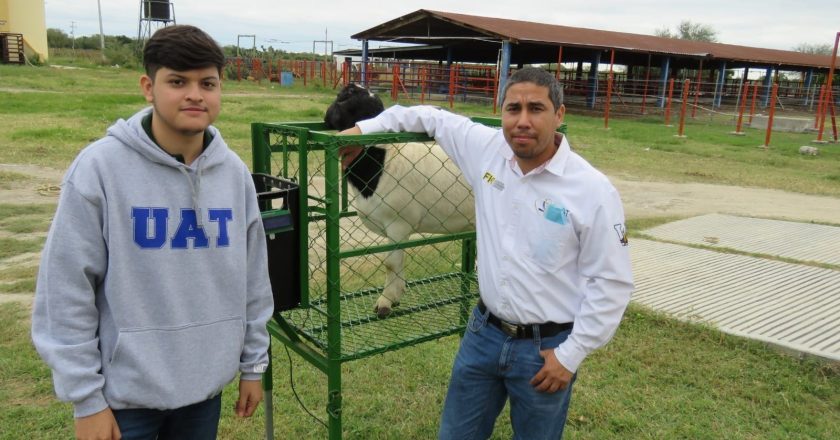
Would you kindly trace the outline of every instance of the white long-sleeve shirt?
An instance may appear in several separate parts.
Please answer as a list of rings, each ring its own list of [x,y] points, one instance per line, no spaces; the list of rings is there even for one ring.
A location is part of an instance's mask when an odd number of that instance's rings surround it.
[[[467,118],[428,106],[403,107],[393,106],[377,117],[357,124],[364,134],[379,132],[424,132],[436,140],[463,172],[475,195],[479,290],[482,300],[493,314],[511,323],[528,324],[574,322],[574,328],[569,338],[554,350],[558,360],[573,373],[587,355],[610,340],[619,324],[633,289],[631,267],[625,231],[623,210],[618,192],[604,175],[571,150],[565,135],[554,158],[542,166],[523,176],[501,130],[473,122]]]

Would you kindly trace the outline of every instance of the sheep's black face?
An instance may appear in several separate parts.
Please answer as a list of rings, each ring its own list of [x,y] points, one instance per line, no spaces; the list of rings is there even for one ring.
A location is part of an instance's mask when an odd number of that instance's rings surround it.
[[[324,120],[328,129],[343,130],[353,127],[359,121],[372,118],[384,111],[384,106],[380,98],[375,95],[364,88],[355,84],[349,84],[342,89],[338,94],[335,102],[330,105],[326,112]]]

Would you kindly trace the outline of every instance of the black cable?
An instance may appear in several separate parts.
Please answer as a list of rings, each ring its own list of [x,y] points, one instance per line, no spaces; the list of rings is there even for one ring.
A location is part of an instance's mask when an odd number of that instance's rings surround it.
[[[312,413],[304,404],[296,391],[293,378],[293,365],[291,356],[287,346],[283,345],[286,352],[289,362],[289,370],[290,385],[294,396],[301,407],[307,414],[318,422],[326,428],[328,429],[328,425],[322,420]]]

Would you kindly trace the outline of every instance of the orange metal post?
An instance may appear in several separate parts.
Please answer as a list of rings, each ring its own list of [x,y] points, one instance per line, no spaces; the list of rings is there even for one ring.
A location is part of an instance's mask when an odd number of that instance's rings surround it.
[[[399,67],[395,62],[392,66],[391,97],[392,101],[397,101],[399,93],[398,87],[398,83]]]
[[[758,91],[758,84],[757,82],[753,84],[753,91],[751,101],[751,107],[749,119],[748,124],[750,124],[751,125],[755,111],[756,100]]]
[[[237,58],[237,81],[241,81],[241,68],[242,60],[241,58]]]
[[[673,94],[674,82],[673,78],[669,80],[668,98],[666,103],[665,116],[665,125],[670,127],[671,107]]]
[[[346,61],[344,64],[342,71],[343,83],[344,86],[348,85],[350,80],[349,76],[350,74],[351,69],[351,65],[350,61]]]
[[[838,130],[836,120],[835,110],[835,106],[833,100],[833,96],[834,95],[830,94],[830,98],[828,102],[829,108],[831,115],[832,126],[833,134],[833,138],[834,142],[838,142]]]
[[[684,85],[682,95],[682,100],[680,112],[680,119],[678,133],[678,137],[684,137],[684,133],[685,119],[687,107],[687,102],[690,96],[690,80],[686,79],[684,82]]]
[[[651,54],[648,55],[648,60],[646,68],[646,72],[645,79],[643,87],[643,93],[641,107],[641,114],[644,115],[645,113],[646,98],[647,94],[648,86],[650,75],[650,68]]]
[[[494,78],[493,87],[493,114],[495,115],[497,111],[498,97],[498,93],[499,73],[498,68],[494,67],[495,72],[493,74]]]
[[[607,129],[609,128],[609,118],[613,80],[613,71],[615,50],[611,49],[610,67],[608,79],[606,95],[605,110],[604,128]]]
[[[820,88],[819,96],[817,104],[816,109],[814,124],[814,130],[817,130],[819,126],[820,115],[822,108],[824,97],[825,89],[825,85],[822,85]]]
[[[558,81],[560,79],[560,75],[562,59],[563,46],[559,46],[558,51],[558,57],[557,68],[556,72],[555,77]]]
[[[745,111],[749,85],[750,84],[746,83],[743,88],[739,110],[739,115],[737,120],[736,129],[733,134],[739,135],[744,133],[741,130],[742,127],[743,115]]]
[[[831,63],[826,81],[826,104],[823,109],[820,119],[820,125],[818,131],[818,136],[817,141],[821,142],[825,124],[825,118],[828,108],[828,104],[833,97],[832,91],[834,67],[838,51],[838,43],[840,43],[840,31],[836,35],[834,48],[830,59]]]
[[[777,94],[778,90],[778,83],[774,83],[771,94],[770,107],[764,147],[765,148],[769,147],[772,132],[773,122],[775,111]]]
[[[454,65],[449,65],[449,84],[448,97],[449,101],[450,109],[454,108],[454,98],[455,76],[455,70],[458,68]]]
[[[694,99],[692,110],[692,118],[695,118],[698,105],[700,88],[701,86],[701,76],[702,72],[703,60],[701,59],[699,63],[695,88]]]

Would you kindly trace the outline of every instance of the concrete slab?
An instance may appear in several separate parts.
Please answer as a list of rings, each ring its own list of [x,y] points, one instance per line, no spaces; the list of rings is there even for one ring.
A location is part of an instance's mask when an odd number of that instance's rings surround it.
[[[689,244],[694,244],[733,249],[744,252],[762,254],[793,259],[805,262],[823,263],[840,266],[840,227],[786,221],[761,219],[719,214],[709,214],[673,222],[649,229],[644,232],[657,239]]]
[[[803,132],[813,128],[814,122],[814,118],[799,118],[774,116],[773,123],[773,131],[798,132]],[[766,115],[754,115],[752,121],[749,126],[750,128],[766,130],[769,117]]]
[[[724,332],[765,342],[793,352],[807,354],[834,361],[840,361],[840,271],[697,248],[648,240],[636,239],[631,241],[631,251],[636,289],[632,301],[669,314],[679,319],[709,323]]]

